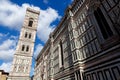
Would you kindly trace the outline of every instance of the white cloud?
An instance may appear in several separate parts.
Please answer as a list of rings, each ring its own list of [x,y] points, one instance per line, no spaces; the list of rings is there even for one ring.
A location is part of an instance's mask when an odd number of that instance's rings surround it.
[[[41,50],[42,50],[43,46],[42,44],[38,44],[35,48],[34,55],[33,57],[36,59]]]
[[[20,29],[21,24],[22,24],[25,12],[25,8],[22,8],[26,6],[24,5],[21,6],[23,7],[19,7],[19,6],[12,3],[8,0],[0,0],[0,18],[1,16],[0,20],[0,24],[5,25],[3,26],[7,26],[12,29],[14,28],[15,29]]]
[[[8,50],[1,50],[0,53],[0,59],[6,61],[11,61],[13,58],[13,54],[14,56],[15,50],[14,49],[10,49]]]
[[[8,33],[6,34],[0,33],[0,40],[4,37],[8,36],[10,34]]]
[[[7,39],[9,40],[4,41],[2,45],[0,45],[0,50],[7,50],[11,47],[14,46],[14,40],[13,40]]]
[[[2,63],[2,65],[0,65],[0,70],[4,70],[5,72],[9,72],[11,67],[9,66],[11,66],[11,62],[7,62],[9,63]]]
[[[1,33],[0,34],[0,41],[4,35]]]
[[[41,14],[40,15],[38,27],[38,31],[36,32],[38,32],[38,36],[42,41],[46,42],[46,40],[47,40],[50,33],[51,32],[55,29],[53,27],[54,25],[51,26],[51,23],[55,21],[56,19],[60,19],[61,18],[58,14],[57,11],[51,8],[49,8],[45,10],[41,10],[40,12]]]
[[[0,37],[4,36],[2,35],[4,34],[0,33]]]
[[[0,44],[0,60],[6,61],[9,62],[7,61],[12,61],[13,56],[15,52],[15,49],[17,41],[17,37],[14,36],[14,39],[11,35],[9,38],[8,36],[8,39],[4,41]]]
[[[61,17],[61,15],[60,17],[58,13],[55,9],[51,8],[47,8],[46,10],[43,10],[38,7],[36,7],[32,5],[25,3],[21,5],[23,6],[20,6],[14,3],[10,2],[10,0],[0,0],[0,24],[4,26],[6,26],[11,29],[15,29],[20,31],[20,29],[23,23],[26,9],[27,7],[31,7],[35,9],[40,10],[40,15],[38,27],[37,35],[39,38],[40,39],[45,42],[46,42],[50,33],[51,32],[52,32],[54,28],[51,28],[54,26],[50,24]]]
[[[0,60],[4,61],[3,62],[0,66],[0,70],[5,70],[3,71],[9,72],[11,67],[12,60],[15,52],[16,44],[18,37],[16,36],[10,35],[12,36],[7,35],[10,33],[4,34],[0,33],[0,35],[4,35],[2,36],[0,36],[0,38],[4,39],[5,40],[1,43],[0,44]],[[7,39],[6,40],[6,38],[7,38]]]
[[[23,23],[26,10],[27,7],[34,7],[36,9],[37,8],[38,10],[38,8],[33,6],[34,5],[30,5],[25,3],[21,6],[18,5],[11,2],[9,1],[11,0],[0,0],[0,18],[1,16],[0,20],[0,24],[1,24],[8,27],[12,29],[16,29],[19,30],[22,25],[22,23]]]

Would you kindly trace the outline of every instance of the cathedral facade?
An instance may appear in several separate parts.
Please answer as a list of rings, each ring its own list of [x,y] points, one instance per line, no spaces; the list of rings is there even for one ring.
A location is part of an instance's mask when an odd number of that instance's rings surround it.
[[[118,0],[74,0],[72,4],[66,9],[65,14],[56,29],[50,34],[49,38],[44,47],[40,53],[37,58],[35,69],[34,80],[120,80],[120,21],[120,1]]]
[[[13,61],[11,69],[9,76],[7,80],[30,80],[30,74],[32,62],[33,51],[34,49],[34,44],[36,36],[36,32],[38,23],[39,13],[41,12],[31,9],[32,8],[27,8],[27,9],[23,25],[21,29],[19,40],[17,45],[16,52],[15,52]]]

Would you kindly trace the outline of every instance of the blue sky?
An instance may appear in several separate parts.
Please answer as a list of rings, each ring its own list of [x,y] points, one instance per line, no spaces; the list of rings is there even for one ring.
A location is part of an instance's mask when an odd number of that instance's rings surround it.
[[[29,7],[39,10],[40,10],[39,23],[38,25],[36,39],[34,51],[34,55],[35,59],[36,57],[40,51],[43,47],[48,38],[49,34],[54,30],[60,21],[60,20],[64,14],[64,12],[66,8],[70,3],[71,5],[72,0],[0,0],[0,69],[2,69],[8,72],[10,71],[10,67],[12,62],[18,40],[20,32],[21,27],[23,23],[25,14],[26,8]],[[33,73],[34,64],[35,62],[33,58],[33,63],[31,72],[31,76]]]

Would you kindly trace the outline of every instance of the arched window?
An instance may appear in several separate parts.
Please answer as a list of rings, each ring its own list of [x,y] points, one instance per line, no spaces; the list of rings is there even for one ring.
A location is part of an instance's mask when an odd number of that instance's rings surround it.
[[[94,11],[94,14],[100,29],[104,39],[106,39],[112,36],[113,34],[113,33],[107,21],[100,8],[96,8],[98,9]]]
[[[26,52],[30,51],[29,50],[29,46],[26,47]]]
[[[27,38],[27,31],[25,34],[25,38]]]
[[[64,65],[64,61],[63,52],[62,40],[60,40],[60,44],[59,42],[61,53],[61,59],[62,65]]]
[[[24,51],[25,47],[25,45],[22,45],[22,51]]]
[[[29,21],[28,26],[31,27],[32,27],[33,23],[33,18],[30,18]]]
[[[31,37],[31,32],[29,35],[29,40]]]

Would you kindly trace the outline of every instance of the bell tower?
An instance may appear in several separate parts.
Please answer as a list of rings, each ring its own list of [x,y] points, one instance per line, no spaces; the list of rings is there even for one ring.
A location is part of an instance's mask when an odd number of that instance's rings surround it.
[[[25,17],[23,25],[21,30],[19,39],[15,54],[14,53],[14,57],[10,73],[8,79],[9,80],[30,80],[30,75],[32,60],[33,53],[34,47],[34,45],[36,34],[38,22],[38,20],[40,12],[32,9],[31,8],[27,8]]]

